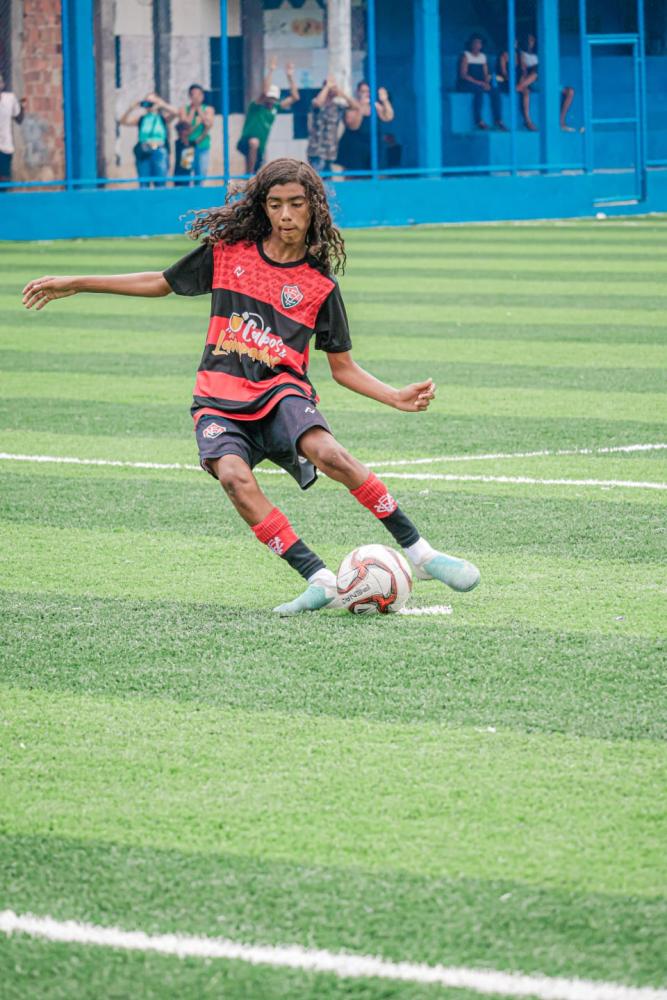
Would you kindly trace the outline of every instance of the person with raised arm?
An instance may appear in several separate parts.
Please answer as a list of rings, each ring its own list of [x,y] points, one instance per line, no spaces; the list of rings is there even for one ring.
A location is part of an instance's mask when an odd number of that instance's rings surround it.
[[[294,77],[294,64],[288,61],[285,70],[290,89],[289,94],[282,99],[280,88],[272,82],[273,74],[277,67],[277,58],[273,56],[264,80],[262,92],[258,99],[249,105],[240,139],[237,144],[237,148],[246,158],[246,173],[250,175],[256,172],[262,164],[268,139],[275,119],[280,110],[287,111],[301,98]]]

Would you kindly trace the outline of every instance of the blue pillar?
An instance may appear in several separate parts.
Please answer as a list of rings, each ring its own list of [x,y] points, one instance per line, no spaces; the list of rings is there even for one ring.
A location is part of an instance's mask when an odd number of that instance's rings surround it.
[[[560,102],[561,98],[560,67],[559,0],[538,0],[538,19],[537,34],[539,50],[540,112],[539,124],[541,161],[546,164],[560,162]]]
[[[223,171],[225,184],[227,184],[230,172],[229,157],[229,109],[230,105],[228,35],[228,17],[227,0],[220,0],[220,62],[221,84],[221,104],[223,147]]]
[[[94,49],[93,0],[62,0],[63,88],[67,180],[70,185],[73,180],[95,178],[97,174],[96,117],[96,83]]]
[[[416,101],[418,166],[438,171],[443,165],[442,134],[441,43],[439,5],[438,0],[414,0],[415,55],[414,60],[414,84]]]
[[[370,126],[371,130],[371,176],[376,179],[379,161],[378,136],[378,119],[375,105],[377,97],[377,58],[376,35],[376,13],[375,0],[367,0],[367,19],[366,23],[367,31],[367,47],[368,81],[370,90],[371,108]]]

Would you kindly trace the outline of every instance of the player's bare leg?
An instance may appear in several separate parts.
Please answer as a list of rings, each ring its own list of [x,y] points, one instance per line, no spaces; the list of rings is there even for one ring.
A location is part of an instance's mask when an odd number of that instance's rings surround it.
[[[284,514],[273,505],[262,491],[250,467],[240,456],[228,455],[214,460],[210,464],[223,489],[239,514],[251,528],[259,541],[263,542],[276,554],[283,558],[306,579],[307,587],[296,599],[273,609],[281,615],[292,615],[337,604],[336,576],[324,564],[320,558],[297,537]]]
[[[355,498],[381,520],[404,551],[414,568],[416,577],[423,580],[436,579],[458,592],[466,592],[476,587],[480,579],[479,569],[470,562],[433,549],[403,512],[381,481],[364,465],[343,448],[330,433],[322,428],[313,428],[304,433],[299,440],[299,451],[324,474],[347,487]]]

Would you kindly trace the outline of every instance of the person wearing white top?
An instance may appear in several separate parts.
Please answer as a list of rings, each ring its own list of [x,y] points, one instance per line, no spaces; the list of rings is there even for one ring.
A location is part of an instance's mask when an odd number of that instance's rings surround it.
[[[23,120],[26,102],[25,97],[19,100],[13,92],[6,90],[4,77],[0,73],[0,183],[11,181],[11,167],[12,157],[15,150],[13,141],[12,124],[14,119],[19,125]],[[0,193],[6,191],[6,188],[0,188]]]
[[[528,34],[523,44],[519,49],[518,59],[520,75],[516,88],[521,96],[522,111],[526,128],[532,131],[537,131],[537,127],[532,121],[530,113],[530,106],[531,86],[538,80],[538,71],[539,57],[537,53],[537,42],[535,34]],[[561,91],[560,126],[563,131],[575,131],[566,121],[566,116],[574,98],[575,90],[570,86],[564,86]]]
[[[501,112],[501,96],[497,89],[492,88],[491,78],[489,73],[486,55],[483,51],[484,41],[480,35],[473,35],[469,39],[459,59],[457,86],[458,92],[473,93],[473,116],[476,127],[480,129],[488,128],[482,117],[482,108],[483,94],[488,93],[491,105],[493,119],[496,128],[507,132],[507,127],[503,124]]]

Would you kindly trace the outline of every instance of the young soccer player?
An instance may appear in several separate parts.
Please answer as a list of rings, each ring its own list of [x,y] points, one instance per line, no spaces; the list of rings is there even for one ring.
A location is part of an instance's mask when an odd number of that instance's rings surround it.
[[[199,246],[165,271],[106,276],[43,277],[29,282],[22,295],[27,308],[41,309],[50,301],[84,291],[153,297],[212,293],[211,317],[204,351],[196,377],[192,409],[201,464],[219,483],[257,538],[290,564],[307,582],[306,589],[294,599],[273,609],[283,616],[338,606],[335,575],[296,533],[287,518],[265,495],[251,470],[265,458],[287,470],[304,490],[314,483],[318,470],[343,485],[382,522],[411,562],[419,579],[435,579],[458,591],[470,591],[480,582],[479,570],[469,562],[434,550],[403,512],[380,479],[339,444],[317,406],[318,398],[307,374],[309,344],[314,335],[315,348],[326,352],[334,381],[355,392],[406,412],[424,412],[436,394],[432,379],[396,389],[378,380],[353,361],[347,319],[339,288],[332,275],[345,268],[343,236],[333,225],[322,180],[309,165],[289,158],[268,163],[248,183],[241,198],[230,198],[223,207],[196,213],[190,235],[201,238]]]

